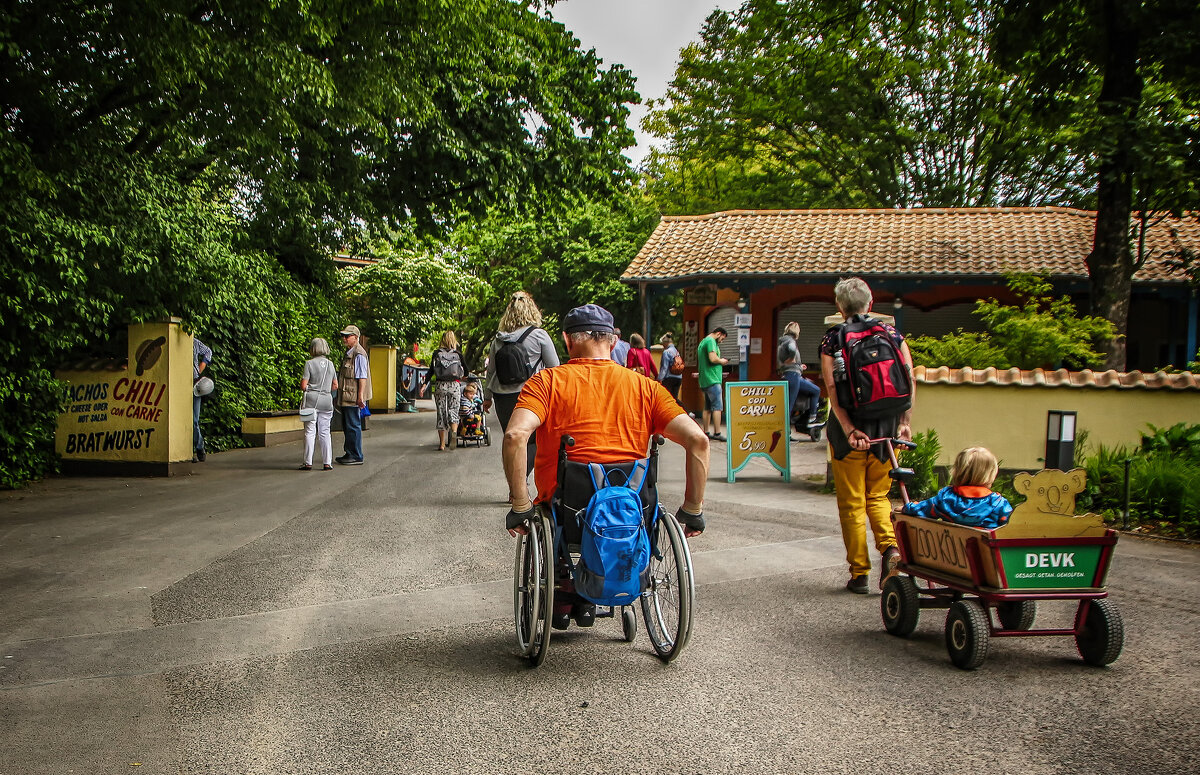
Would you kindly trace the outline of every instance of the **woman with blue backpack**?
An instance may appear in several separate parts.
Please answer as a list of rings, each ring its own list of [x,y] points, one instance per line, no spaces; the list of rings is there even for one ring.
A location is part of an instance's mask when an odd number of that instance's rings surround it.
[[[506,430],[520,393],[526,381],[540,370],[560,365],[558,355],[550,335],[542,329],[542,315],[531,295],[523,291],[513,293],[499,324],[499,330],[491,343],[484,387],[484,411],[489,412],[494,403],[502,431]],[[532,472],[537,447],[531,439],[527,453],[527,472]]]

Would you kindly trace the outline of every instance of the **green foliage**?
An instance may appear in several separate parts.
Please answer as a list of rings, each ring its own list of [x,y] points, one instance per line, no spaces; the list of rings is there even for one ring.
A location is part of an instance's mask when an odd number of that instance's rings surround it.
[[[1117,327],[1106,349],[1110,368],[1125,368],[1124,332],[1129,314],[1131,279],[1145,257],[1130,249],[1130,214],[1155,210],[1177,213],[1200,206],[1200,159],[1194,151],[1200,136],[1200,7],[1192,0],[1157,0],[1153,2],[1099,2],[1008,0],[1002,4],[995,28],[995,59],[1041,109],[1030,115],[1030,128],[1061,135],[1087,164],[1095,182],[1097,215],[1093,249],[1087,260],[1092,311],[1112,321]]]
[[[958,368],[968,367],[978,369],[993,367],[1001,369],[1011,368],[1004,350],[994,343],[992,337],[988,333],[966,332],[960,329],[957,333],[938,338],[927,336],[911,337],[907,339],[913,359],[914,365],[932,367],[943,366]]]
[[[481,364],[511,294],[519,289],[531,293],[545,317],[544,326],[557,342],[557,320],[573,307],[590,302],[609,308],[619,325],[630,331],[642,320],[632,287],[618,279],[657,224],[657,215],[633,192],[603,200],[575,199],[564,205],[563,211],[556,215],[515,217],[498,211],[482,222],[460,229],[448,240],[446,249],[461,258],[464,267],[482,282],[482,290],[466,303],[459,328],[464,354],[475,367]]]
[[[132,3],[47,1],[7,4],[0,12],[0,171],[0,407],[0,485],[15,486],[52,468],[54,366],[77,354],[120,356],[124,324],[177,314],[215,350],[218,391],[206,405],[203,422],[215,448],[235,444],[241,412],[295,406],[300,363],[312,335],[333,336],[347,316],[335,297],[331,252],[362,250],[377,235],[407,228],[419,236],[439,236],[487,208],[551,214],[562,205],[561,189],[601,198],[627,189],[631,176],[621,150],[633,143],[625,104],[636,101],[632,76],[620,66],[606,68],[543,10],[543,4],[487,0],[415,0],[403,3],[250,1],[209,6],[172,0]],[[380,339],[407,335],[394,314],[371,320]]]
[[[1103,514],[1110,523],[1123,520],[1125,461],[1130,459],[1130,523],[1143,529],[1164,535],[1194,538],[1200,537],[1200,425],[1180,423],[1165,429],[1152,426],[1142,436],[1140,448],[1120,446],[1109,448],[1102,445],[1084,463],[1088,481],[1086,490],[1077,500],[1077,508]]]
[[[1078,315],[1073,303],[1065,296],[1055,299],[1049,276],[1029,274],[1006,274],[1009,289],[1018,297],[1018,305],[1005,305],[995,299],[979,300],[974,313],[983,320],[988,329],[987,333],[966,333],[962,331],[942,338],[914,337],[908,341],[915,365],[984,368],[988,367],[1029,369],[1061,365],[1069,369],[1102,367],[1105,355],[1094,348],[1112,335],[1113,325],[1103,318]]]
[[[909,496],[913,500],[923,500],[935,494],[938,489],[937,461],[941,454],[942,448],[937,432],[933,429],[913,435],[913,440],[917,445],[916,449],[899,450],[898,459],[901,466],[913,468],[915,475],[907,487]]]
[[[409,345],[450,326],[460,318],[464,304],[481,293],[482,285],[478,279],[450,263],[450,256],[409,250],[390,253],[373,265],[344,269],[339,284],[350,310],[350,319],[356,322],[373,344],[393,344],[406,351]]]
[[[1112,324],[1103,318],[1078,315],[1069,297],[1052,298],[1053,290],[1048,275],[1008,274],[1008,287],[1021,299],[1020,306],[1003,305],[994,299],[978,302],[976,310],[1014,367],[1029,369],[1061,363],[1065,368],[1074,369],[1103,366],[1105,355],[1094,349],[1096,344],[1107,341],[1114,333]]]
[[[666,151],[649,157],[647,190],[665,213],[691,213],[732,208],[967,206],[1085,204],[1088,196],[1081,156],[1056,133],[1033,131],[1030,116],[1039,109],[1012,77],[997,68],[989,55],[989,37],[999,0],[869,1],[852,5],[834,0],[788,0],[784,2],[745,2],[737,12],[715,11],[706,22],[699,42],[684,49],[666,98],[654,102],[644,127],[670,143]]]

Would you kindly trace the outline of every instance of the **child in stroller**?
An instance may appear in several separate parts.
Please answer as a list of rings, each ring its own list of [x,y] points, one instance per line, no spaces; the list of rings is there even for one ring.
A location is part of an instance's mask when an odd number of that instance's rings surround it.
[[[458,446],[464,446],[469,442],[473,442],[477,445],[481,442],[486,445],[490,445],[490,439],[484,415],[483,404],[480,394],[480,386],[479,377],[471,375],[470,380],[464,387],[460,407],[460,422],[458,428]]]

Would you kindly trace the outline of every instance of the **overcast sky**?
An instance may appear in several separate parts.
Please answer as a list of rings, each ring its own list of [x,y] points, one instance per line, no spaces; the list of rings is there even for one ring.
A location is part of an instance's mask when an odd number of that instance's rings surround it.
[[[552,14],[579,38],[585,49],[594,48],[606,65],[623,64],[637,79],[637,89],[643,101],[663,96],[675,70],[680,49],[698,37],[704,20],[715,8],[733,10],[741,6],[741,0],[563,0],[553,7]],[[630,125],[638,135],[638,146],[625,151],[637,165],[648,152],[650,138],[640,128],[641,119],[645,114],[645,105],[631,106]]]

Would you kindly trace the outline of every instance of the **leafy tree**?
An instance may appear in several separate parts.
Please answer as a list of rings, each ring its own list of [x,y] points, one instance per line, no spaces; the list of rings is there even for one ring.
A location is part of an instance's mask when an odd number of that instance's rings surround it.
[[[350,314],[373,344],[395,344],[404,349],[410,344],[454,324],[461,316],[464,304],[482,291],[482,285],[478,279],[449,261],[450,256],[403,250],[389,253],[373,265],[347,268],[340,279],[340,287],[350,310]]]
[[[237,362],[213,407],[220,437],[238,412],[293,403],[294,363],[310,336],[337,320],[331,252],[368,246],[374,238],[405,225],[434,236],[489,208],[554,210],[559,189],[599,196],[626,187],[630,171],[620,150],[633,142],[624,105],[637,99],[628,71],[602,65],[537,4],[499,0],[413,0],[402,3],[272,0],[200,5],[173,0],[114,3],[46,1],[5,3],[0,14],[0,257],[0,483],[10,487],[49,470],[56,394],[49,370],[71,353],[101,348],[128,323],[172,313]]]
[[[1011,274],[1007,276],[1009,289],[1020,299],[1019,305],[1003,305],[995,299],[979,300],[974,313],[982,319],[989,331],[982,334],[958,332],[938,340],[930,337],[913,337],[909,342],[915,365],[984,368],[988,367],[1029,369],[1061,365],[1069,369],[1094,368],[1104,364],[1104,353],[1095,350],[1096,344],[1108,341],[1112,331],[1111,322],[1099,317],[1079,316],[1071,300],[1065,296],[1055,299],[1048,275]]]
[[[479,224],[460,229],[449,239],[449,249],[461,256],[465,266],[483,282],[485,289],[467,304],[460,329],[464,352],[472,363],[480,364],[511,294],[519,289],[531,293],[547,319],[546,330],[554,331],[561,316],[578,304],[593,302],[607,307],[627,330],[642,318],[632,288],[618,279],[657,224],[657,216],[634,191],[602,200],[573,199],[563,214],[552,217],[513,217],[499,211]]]
[[[997,0],[935,0],[931,2],[869,0],[861,5],[825,0],[747,0],[738,12],[714,12],[706,22],[700,42],[685,49],[666,99],[656,103],[644,126],[670,142],[667,152],[650,156],[648,187],[665,212],[696,212],[713,207],[862,207],[1081,204],[1087,198],[1080,157],[1056,135],[1032,128],[1029,116],[1036,106],[1010,76],[990,62],[988,43]]]
[[[1093,248],[1088,258],[1092,312],[1114,322],[1113,340],[1108,344],[1108,366],[1122,370],[1126,359],[1123,335],[1127,327],[1132,276],[1145,258],[1130,246],[1130,215],[1138,208],[1144,214],[1154,208],[1177,212],[1198,204],[1196,180],[1200,175],[1200,157],[1195,153],[1200,134],[1200,8],[1191,0],[1051,0],[1006,0],[998,24],[999,57],[1042,108],[1035,116],[1039,126],[1054,132],[1069,131],[1069,142],[1090,159],[1089,168],[1096,180],[1097,215]]]

